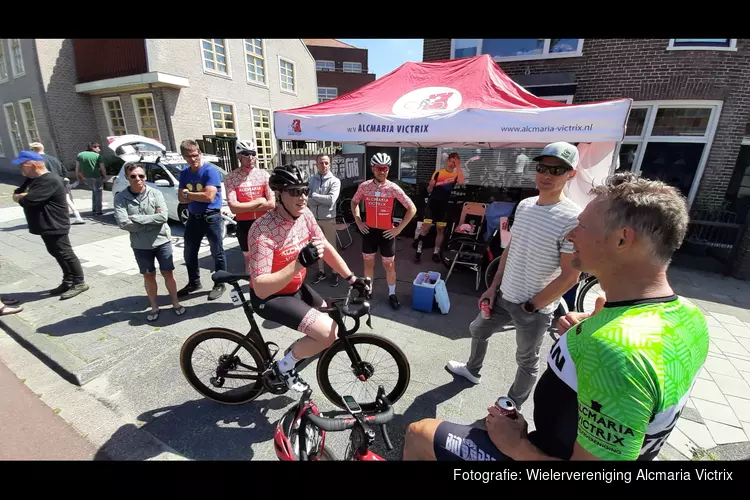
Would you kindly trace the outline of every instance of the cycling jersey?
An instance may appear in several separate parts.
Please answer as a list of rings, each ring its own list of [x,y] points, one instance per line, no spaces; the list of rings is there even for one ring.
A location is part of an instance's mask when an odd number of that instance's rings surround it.
[[[314,237],[324,240],[324,235],[313,215],[309,209],[305,209],[302,215],[294,221],[285,220],[278,211],[270,211],[255,222],[248,233],[249,249],[249,256],[248,268],[250,276],[254,279],[259,276],[276,272],[282,269],[298,258],[299,252]],[[276,295],[293,294],[299,290],[306,276],[306,267],[296,274],[292,278]]]
[[[548,359],[548,367],[536,387],[534,419],[537,430],[528,437],[538,446],[553,455],[568,459],[576,442],[601,460],[651,460],[656,457],[674,427],[688,399],[689,394],[708,353],[709,335],[705,317],[695,305],[680,297],[673,296],[668,298],[614,303],[608,303],[602,311],[577,325],[563,335],[552,349]]]
[[[268,183],[270,175],[267,171],[256,167],[249,171],[244,168],[239,168],[229,173],[225,178],[225,184],[227,192],[227,201],[231,203],[243,203],[252,201],[260,197],[263,197],[270,201],[274,195]],[[260,210],[262,211],[247,212],[235,214],[236,221],[249,220],[255,220],[265,214],[269,210]]]
[[[365,205],[365,221],[368,227],[387,230],[393,228],[393,216],[394,200],[398,200],[402,205],[408,209],[414,206],[413,202],[398,185],[388,180],[381,184],[372,179],[362,183],[359,187],[352,199],[354,203],[358,204],[364,197]]]
[[[448,201],[450,198],[451,193],[457,181],[457,169],[455,169],[451,172],[444,168],[437,171],[433,174],[432,179],[435,183],[429,197],[434,200]]]

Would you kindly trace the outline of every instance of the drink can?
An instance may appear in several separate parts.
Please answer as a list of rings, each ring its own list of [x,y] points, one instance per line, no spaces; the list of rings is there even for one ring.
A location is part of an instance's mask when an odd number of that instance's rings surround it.
[[[517,413],[515,404],[511,398],[507,397],[499,397],[495,403],[495,407],[496,407],[506,416],[512,419],[517,419]]]
[[[484,299],[480,304],[480,308],[481,314],[483,319],[489,319],[491,314],[489,303],[490,303],[489,299]]]

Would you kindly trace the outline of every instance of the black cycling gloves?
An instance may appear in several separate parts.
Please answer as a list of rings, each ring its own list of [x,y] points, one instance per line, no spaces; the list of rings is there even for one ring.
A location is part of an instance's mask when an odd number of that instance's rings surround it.
[[[298,260],[305,268],[309,267],[319,260],[320,256],[317,249],[313,243],[308,243],[300,252],[298,256]]]

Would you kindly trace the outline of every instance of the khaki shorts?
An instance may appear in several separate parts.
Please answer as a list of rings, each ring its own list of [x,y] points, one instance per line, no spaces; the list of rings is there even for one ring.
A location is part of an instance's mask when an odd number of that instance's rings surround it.
[[[335,226],[336,224],[335,219],[319,219],[317,221],[325,236],[328,241],[333,247],[333,248],[337,248],[337,234]]]

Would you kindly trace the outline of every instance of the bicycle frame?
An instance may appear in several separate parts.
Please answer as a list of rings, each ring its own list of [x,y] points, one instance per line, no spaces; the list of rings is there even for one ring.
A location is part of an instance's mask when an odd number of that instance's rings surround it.
[[[348,337],[358,331],[360,324],[359,317],[354,316],[355,326],[350,329],[346,329],[341,311],[337,305],[332,306],[328,305],[320,310],[328,313],[337,325],[337,339],[329,349],[338,342],[342,342],[352,364],[356,376],[362,381],[367,380],[371,374],[368,366],[363,366],[362,359]],[[238,281],[229,283],[237,294],[241,303],[244,312],[250,324],[250,331],[243,337],[258,348],[265,361],[264,371],[269,368],[279,350],[278,345],[273,342],[266,341],[254,318],[254,312],[250,300],[245,298]],[[228,370],[241,346],[237,345],[231,353],[227,356],[225,361],[217,367],[217,376],[227,378],[253,380],[261,379],[262,371],[255,375],[228,374]],[[345,300],[345,306],[349,304],[352,289],[350,288]],[[300,364],[309,363],[314,357],[300,361]],[[252,367],[240,365],[251,371],[259,371]],[[276,350],[272,352],[269,346],[275,346]],[[366,324],[371,327],[369,316]]]

